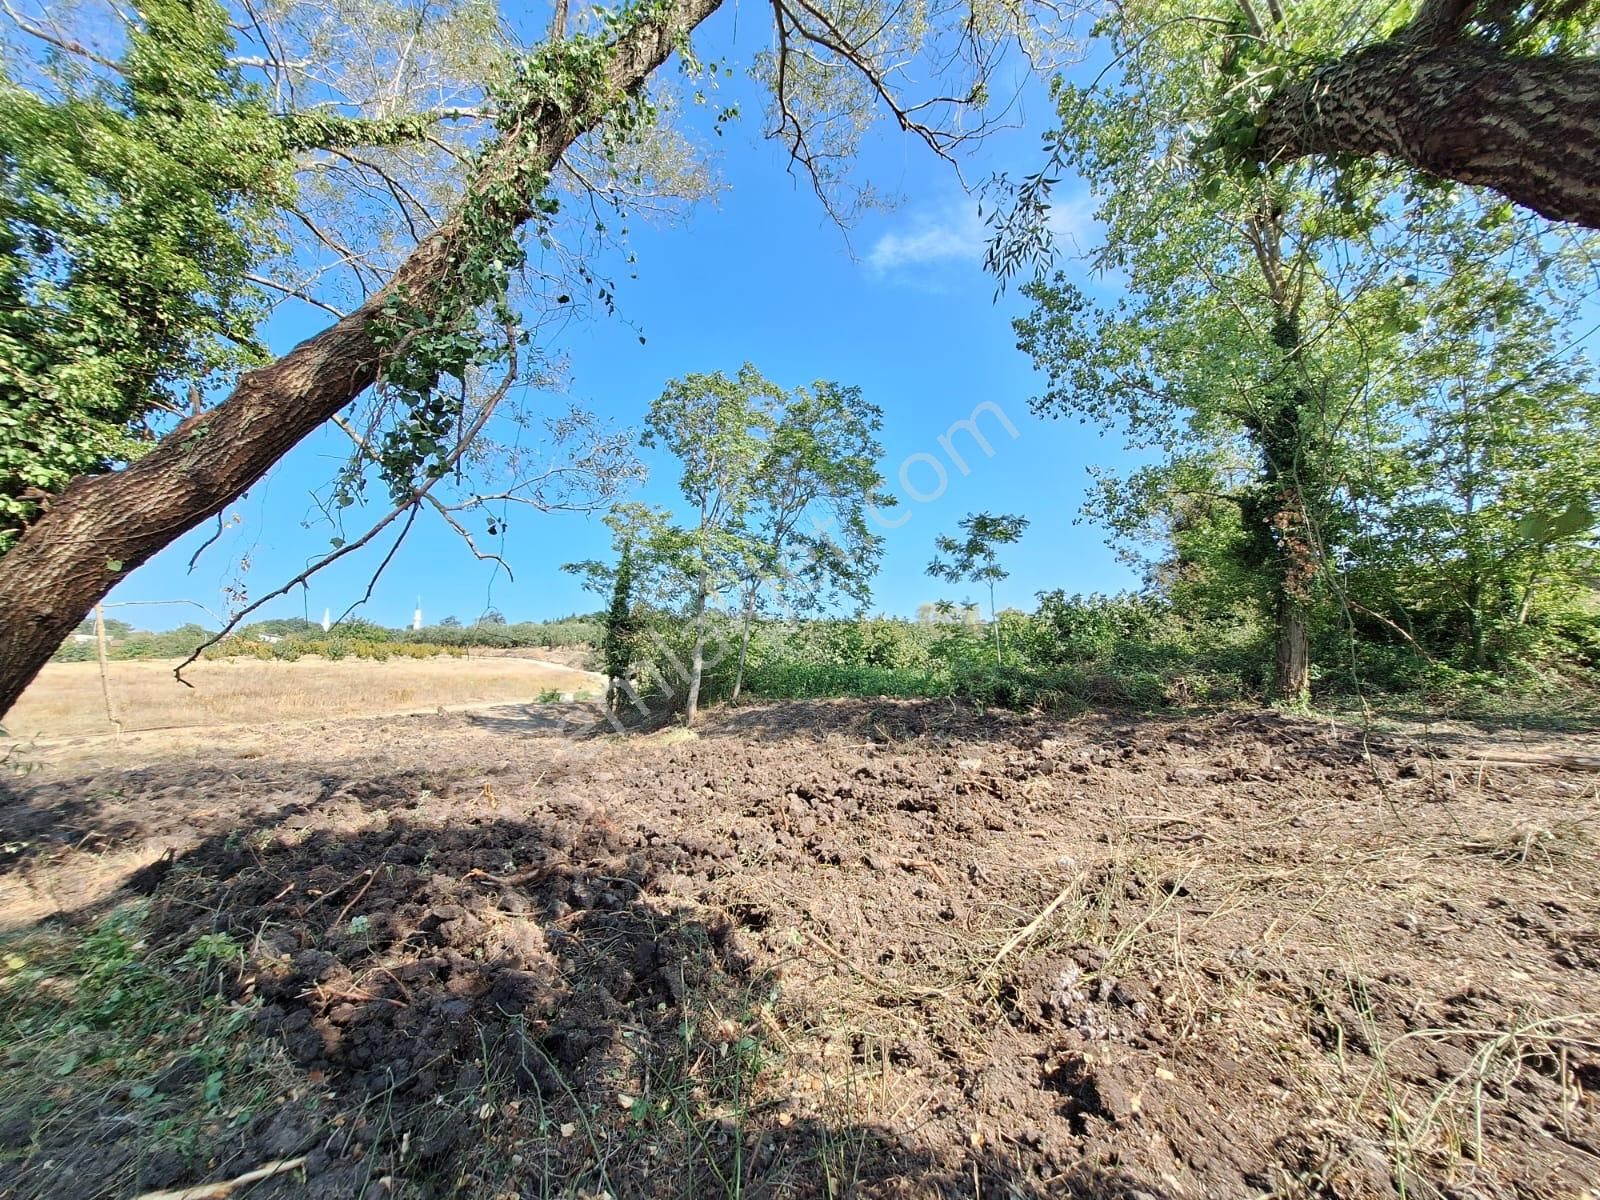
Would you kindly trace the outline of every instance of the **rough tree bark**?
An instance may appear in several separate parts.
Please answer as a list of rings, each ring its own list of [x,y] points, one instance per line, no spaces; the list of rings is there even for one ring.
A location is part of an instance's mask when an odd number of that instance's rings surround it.
[[[1297,706],[1305,705],[1310,698],[1311,668],[1308,619],[1305,603],[1285,591],[1278,596],[1275,618],[1277,633],[1275,652],[1273,698],[1279,702]]]
[[[385,287],[356,310],[270,364],[245,375],[227,399],[209,411],[188,418],[142,459],[113,474],[80,478],[63,491],[0,560],[0,716],[4,715],[66,636],[118,581],[174,540],[236,499],[297,443],[346,406],[377,379],[381,357],[372,329],[387,300],[402,290],[412,302],[424,303],[450,286],[465,235],[456,216],[418,245]],[[607,82],[616,94],[639,89],[683,37],[718,9],[723,0],[677,0],[659,19],[630,31],[613,47]],[[537,166],[547,170],[593,122],[548,105],[522,115]],[[485,158],[477,183],[504,176],[512,149],[505,145]],[[521,223],[532,214],[525,206],[508,214]]]
[[[1509,53],[1490,40],[1460,33],[1473,5],[1457,3],[1431,5],[1432,14],[1393,37],[1321,65],[1279,89],[1265,107],[1253,151],[1264,163],[1313,155],[1387,156],[1440,177],[1487,187],[1548,218],[1600,228],[1600,58]]]

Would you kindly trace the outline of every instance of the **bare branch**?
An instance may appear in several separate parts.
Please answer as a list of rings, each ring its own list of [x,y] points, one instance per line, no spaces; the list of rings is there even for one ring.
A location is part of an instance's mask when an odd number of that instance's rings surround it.
[[[298,288],[287,285],[267,277],[248,272],[244,277],[251,282],[270,288],[286,295],[327,311],[338,319],[346,315],[343,311]]]
[[[410,512],[404,530],[378,569],[380,573],[392,558],[415,519],[416,512],[432,490],[449,472],[450,468],[467,452],[517,377],[517,359],[516,338],[508,338],[509,362],[503,379],[486,400],[451,452],[440,462],[438,470],[433,472],[400,503],[353,542],[348,542],[320,558],[285,584],[241,609],[215,634],[195,648],[187,658],[174,669],[174,678],[192,688],[182,675],[183,670],[196,661],[205,650],[219,642],[240,625],[244,618],[257,611],[268,602],[291,591],[331,564],[366,546],[403,513]],[[368,599],[376,579],[375,575],[367,590]],[[345,615],[358,605],[352,605]],[[350,432],[348,425],[340,426]]]
[[[120,64],[96,53],[83,44],[37,25],[16,11],[7,0],[0,0],[0,7],[20,31],[59,49],[121,74],[123,69]]]

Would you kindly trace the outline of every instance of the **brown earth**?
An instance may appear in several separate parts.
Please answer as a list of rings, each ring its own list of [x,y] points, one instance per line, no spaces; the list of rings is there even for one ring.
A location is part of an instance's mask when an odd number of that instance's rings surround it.
[[[11,927],[88,918],[123,888],[148,897],[153,949],[221,931],[245,946],[246,964],[228,984],[261,1041],[290,1065],[283,1091],[236,1115],[200,1156],[162,1155],[113,1095],[71,1120],[44,1118],[45,1103],[0,1123],[0,1196],[89,1197],[231,1177],[271,1160],[309,1154],[302,1168],[249,1190],[249,1197],[505,1196],[1226,1197],[1592,1197],[1600,1195],[1600,776],[1559,766],[1480,761],[1470,734],[1432,745],[1270,714],[1056,720],[972,713],[941,702],[760,705],[711,714],[700,736],[579,737],[539,708],[56,747],[0,801],[0,900]]]

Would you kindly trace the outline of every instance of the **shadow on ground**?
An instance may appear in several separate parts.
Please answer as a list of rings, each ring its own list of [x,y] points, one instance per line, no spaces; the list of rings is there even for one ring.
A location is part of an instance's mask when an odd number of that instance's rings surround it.
[[[521,705],[509,705],[465,713],[466,722],[472,727],[507,736],[579,736],[604,725],[604,709],[602,705],[590,702],[553,702]]]
[[[1121,1175],[1018,1147],[940,1153],[908,1144],[887,1129],[825,1116],[795,1098],[770,1006],[777,981],[757,968],[737,929],[721,916],[674,900],[679,882],[727,871],[727,861],[698,843],[627,835],[597,811],[575,802],[517,819],[473,817],[447,825],[393,815],[384,827],[355,833],[282,824],[276,809],[261,810],[248,826],[213,835],[150,879],[143,954],[172,963],[225,935],[241,956],[225,983],[246,1037],[281,1068],[272,1083],[229,1111],[217,1102],[228,1090],[189,1059],[150,1062],[108,1079],[103,1069],[9,1077],[0,1119],[6,1197],[108,1197],[231,1178],[272,1161],[305,1158],[292,1173],[254,1185],[250,1197],[616,1196],[621,1197],[1159,1197]],[[145,1119],[165,1093],[174,1101],[161,1121]]]

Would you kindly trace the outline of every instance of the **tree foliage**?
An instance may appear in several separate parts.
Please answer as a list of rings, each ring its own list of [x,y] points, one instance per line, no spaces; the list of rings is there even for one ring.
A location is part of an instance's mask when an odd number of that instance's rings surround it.
[[[620,708],[619,684],[626,684],[639,657],[643,623],[633,597],[633,553],[631,543],[623,543],[613,581],[610,602],[607,609],[600,648],[602,665],[608,680],[607,703],[613,714]]]
[[[666,691],[684,687],[688,717],[693,719],[706,666],[707,645],[719,612],[737,613],[739,645],[733,693],[740,689],[751,624],[764,606],[788,616],[820,611],[840,602],[864,605],[883,542],[867,525],[867,506],[890,504],[879,470],[881,413],[857,389],[826,381],[785,391],[747,363],[736,373],[691,374],[670,382],[650,407],[642,443],[672,453],[688,518],[680,519],[667,509],[634,503],[616,506],[608,517],[617,564],[588,561],[567,565],[595,591],[617,588],[625,561],[631,590],[656,610],[680,615],[690,630],[688,661]]]
[[[990,611],[997,665],[1003,661],[998,613],[994,603],[995,585],[1010,575],[999,563],[999,546],[1017,543],[1029,524],[1027,517],[1010,514],[970,514],[959,522],[964,538],[941,535],[934,541],[937,555],[926,570],[930,576],[953,583],[968,582],[986,586],[990,596]]]
[[[232,41],[223,9],[209,0],[146,0],[115,75],[84,78],[58,60],[47,71],[53,95],[0,76],[0,341],[0,552],[14,540],[39,503],[80,474],[105,471],[139,456],[155,437],[192,408],[189,391],[265,356],[255,328],[264,311],[261,294],[245,277],[273,245],[272,216],[291,188],[289,161],[294,138],[226,60]]]
[[[1538,393],[1540,373],[1561,356],[1553,338],[1538,347],[1492,315],[1524,311],[1530,328],[1563,324],[1572,313],[1587,252],[1580,240],[1552,236],[1544,224],[1452,186],[1415,182],[1394,198],[1394,179],[1369,164],[1276,164],[1243,171],[1220,169],[1196,140],[1238,68],[1235,54],[1186,9],[1155,1],[1122,7],[1104,26],[1125,74],[1105,87],[1057,86],[1061,128],[1050,140],[1057,165],[1077,169],[1090,187],[1106,237],[1087,265],[1108,278],[1113,299],[1097,299],[1085,274],[1059,271],[1026,287],[1035,309],[1016,324],[1020,343],[1048,377],[1036,409],[1053,415],[1076,414],[1160,458],[1125,480],[1102,474],[1088,509],[1124,535],[1158,533],[1170,549],[1166,583],[1191,588],[1206,578],[1229,604],[1253,603],[1277,631],[1276,695],[1303,701],[1312,680],[1312,634],[1341,607],[1372,602],[1352,594],[1348,570],[1384,515],[1367,492],[1390,471],[1419,422],[1428,421],[1448,324],[1501,361],[1499,387]],[[1328,36],[1337,15],[1308,4],[1295,11],[1295,28],[1306,37]],[[1215,22],[1238,20],[1239,9],[1217,5]],[[1368,621],[1404,626],[1386,612]]]

